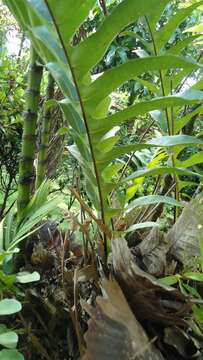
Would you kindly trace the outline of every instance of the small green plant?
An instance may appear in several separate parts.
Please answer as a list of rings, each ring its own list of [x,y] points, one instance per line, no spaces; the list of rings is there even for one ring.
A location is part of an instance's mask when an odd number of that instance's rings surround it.
[[[52,211],[57,207],[60,201],[58,196],[53,197],[48,199],[49,192],[50,190],[51,182],[43,182],[26,207],[21,213],[20,217],[17,220],[16,215],[16,209],[10,211],[6,217],[1,221],[0,226],[0,250],[10,251],[14,249],[25,239],[30,235],[36,231],[42,219],[43,219]]]
[[[13,251],[0,251],[0,291],[2,300],[0,302],[0,316],[6,317],[17,313],[21,311],[23,305],[19,301],[14,298],[7,298],[8,294],[16,297],[18,295],[18,291],[14,284],[19,283],[27,283],[40,280],[40,275],[36,272],[30,273],[25,272],[21,272],[16,274],[7,274],[4,269],[4,265],[7,260],[11,261],[15,253],[18,252],[18,248]],[[0,359],[5,360],[15,359],[18,360],[23,360],[24,358],[22,354],[18,351],[16,349],[18,342],[18,336],[17,332],[12,329],[8,328],[6,324],[0,322],[0,344],[1,348],[0,353]]]
[[[40,277],[37,272],[30,273],[26,272],[22,272],[15,274],[7,274],[4,270],[4,264],[7,259],[11,260],[13,256],[18,250],[16,248],[15,251],[5,252],[3,250],[0,254],[0,285],[1,297],[3,298],[0,302],[0,316],[6,317],[10,315],[18,313],[22,308],[21,302],[20,302],[14,298],[10,298],[4,297],[8,294],[13,294],[13,296],[17,296],[18,294],[17,288],[15,287],[15,283],[28,283],[36,281],[39,281]],[[18,335],[15,331],[8,328],[6,324],[0,322],[0,345],[2,349],[0,352],[0,359],[9,360],[11,359],[22,360],[24,359],[23,355],[18,351],[16,349],[18,342]]]
[[[32,282],[39,281],[40,277],[37,272],[30,273],[24,272],[13,273],[14,265],[14,255],[20,251],[18,247],[20,243],[39,228],[41,220],[47,216],[58,204],[60,198],[56,197],[47,200],[50,188],[50,182],[45,183],[44,181],[27,206],[23,211],[19,219],[16,218],[16,210],[11,210],[5,218],[0,223],[0,292],[2,300],[0,302],[0,316],[6,316],[17,313],[21,310],[22,306],[20,302],[13,298],[7,298],[8,294],[17,297],[18,295],[18,290],[15,284],[18,283],[24,284]],[[23,360],[24,358],[22,354],[16,350],[16,348],[18,341],[18,336],[16,332],[8,328],[6,324],[0,322],[0,344],[3,348],[0,352],[0,360]]]
[[[197,332],[197,328],[198,330],[198,334],[202,336],[203,336],[203,332],[202,331],[199,327],[203,324],[203,313],[202,298],[199,292],[199,288],[201,287],[201,283],[203,283],[203,273],[196,271],[185,271],[181,274],[178,274],[167,276],[161,279],[160,280],[162,284],[169,285],[169,286],[177,284],[181,292],[186,296],[192,297],[191,298],[197,302],[192,305],[192,317],[199,326],[197,327],[192,326],[194,331]]]
[[[0,352],[0,359],[5,360],[12,360],[10,359],[22,360],[24,359],[23,355],[18,351],[16,349],[18,341],[18,336],[16,332],[12,330],[9,329],[5,324],[1,323],[0,324],[0,344],[2,348]],[[5,316],[17,313],[21,310],[22,306],[20,302],[14,299],[10,299],[6,298],[0,301],[0,316]]]

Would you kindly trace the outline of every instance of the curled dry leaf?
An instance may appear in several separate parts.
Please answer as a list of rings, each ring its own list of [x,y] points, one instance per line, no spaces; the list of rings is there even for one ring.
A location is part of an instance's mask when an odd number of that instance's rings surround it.
[[[88,323],[88,330],[85,336],[87,347],[83,360],[143,360],[164,360],[161,354],[149,340],[145,332],[133,314],[118,284],[115,280],[112,279],[108,281],[104,280],[102,283],[102,287],[105,297],[98,297],[96,307],[91,307],[86,303],[82,303],[84,309],[88,312],[91,317]]]
[[[138,320],[146,320],[159,323],[161,325],[175,325],[185,326],[186,324],[183,318],[190,308],[190,304],[188,304],[186,298],[177,290],[171,287],[163,285],[155,278],[141,270],[135,262],[134,258],[129,249],[126,242],[123,238],[112,239],[113,268],[116,278],[123,292],[135,315]]]
[[[199,239],[202,239],[203,223],[203,194],[200,194],[187,205],[185,207],[174,226],[172,228],[168,233],[166,237],[167,243],[171,244],[170,253],[172,255],[178,260],[186,265],[190,260],[196,256],[200,255]]]
[[[135,247],[135,253],[138,253],[141,258],[142,263],[142,267],[147,271],[147,273],[158,276],[159,275],[163,275],[165,270],[166,264],[166,254],[168,250],[168,246],[163,233],[156,227],[154,227],[140,244]]]
[[[174,226],[169,231],[166,236],[157,228],[153,228],[148,235],[140,244],[135,247],[135,254],[138,254],[138,260],[141,259],[142,268],[152,275],[161,275],[164,273],[164,269],[166,265],[166,259],[169,255],[172,256],[185,265],[190,265],[194,261],[195,257],[200,255],[200,251],[199,240],[202,240],[203,218],[203,196],[201,193],[187,205],[185,207]]]

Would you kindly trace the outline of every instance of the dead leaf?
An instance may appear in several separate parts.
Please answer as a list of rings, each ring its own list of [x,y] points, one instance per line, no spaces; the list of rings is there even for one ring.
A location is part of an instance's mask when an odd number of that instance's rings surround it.
[[[190,304],[188,304],[186,299],[183,294],[174,288],[163,285],[154,277],[146,273],[138,267],[124,238],[118,238],[112,240],[113,269],[117,280],[126,297],[126,298],[138,320],[146,320],[160,323],[158,324],[167,325],[174,324],[182,326],[186,325],[186,324],[183,318],[184,314],[190,310]]]
[[[158,229],[160,228],[154,227],[149,233],[142,242],[132,250],[139,251],[139,252],[144,269],[142,269],[146,271],[150,274],[158,276],[159,275],[163,275],[166,265],[166,254],[168,250],[168,247],[165,239],[164,238],[164,234]]]
[[[177,351],[179,355],[183,356],[186,359],[191,359],[192,357],[196,357],[198,353],[198,349],[197,345],[192,337],[187,334],[181,329],[177,327],[169,327],[171,328],[166,328],[164,332],[164,342],[172,347]]]
[[[175,224],[172,228],[168,233],[166,237],[167,242],[171,244],[170,253],[172,255],[178,260],[182,262],[185,265],[195,258],[195,257],[200,255],[199,240],[202,236],[203,226],[203,195],[201,194],[194,199],[183,209],[182,213]]]
[[[102,283],[102,287],[105,297],[98,297],[96,307],[94,308],[83,302],[82,304],[84,309],[88,312],[91,317],[88,323],[88,330],[85,335],[85,339],[87,344],[87,349],[83,360],[164,360],[161,354],[149,340],[145,332],[133,314],[118,284],[115,280],[112,279],[108,281],[104,280]]]

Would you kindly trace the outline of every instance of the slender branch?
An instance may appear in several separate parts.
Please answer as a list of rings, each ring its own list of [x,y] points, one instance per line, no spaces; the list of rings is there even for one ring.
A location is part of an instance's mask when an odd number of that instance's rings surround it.
[[[101,221],[101,219],[98,219],[93,212],[90,207],[88,207],[82,199],[80,195],[77,191],[77,190],[71,187],[69,187],[69,189],[74,196],[78,201],[80,203],[81,207],[83,210],[85,212],[93,219],[98,226],[101,231],[109,237],[107,238],[112,238],[112,233],[110,229],[108,228],[106,224]]]
[[[78,302],[79,294],[78,285],[79,269],[76,268],[74,272],[73,282],[74,282],[73,290],[74,302],[74,312],[75,322],[74,320],[76,335],[77,335],[78,345],[80,353],[81,358],[82,358],[84,354],[85,348],[84,340],[82,336],[82,331],[79,319],[78,308]]]

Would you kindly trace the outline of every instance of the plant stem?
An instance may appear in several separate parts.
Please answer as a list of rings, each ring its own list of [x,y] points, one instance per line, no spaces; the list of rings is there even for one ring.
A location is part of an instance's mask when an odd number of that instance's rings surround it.
[[[33,47],[31,47],[30,60],[30,68],[28,78],[28,82],[26,94],[26,98],[24,118],[23,133],[22,144],[21,157],[19,167],[18,197],[17,205],[18,207],[18,217],[29,202],[30,198],[35,175],[34,172],[34,163],[36,144],[36,128],[38,113],[38,109],[40,90],[42,75],[43,70],[41,65],[38,65],[39,58],[36,52]]]
[[[40,148],[38,158],[37,166],[36,183],[36,188],[38,188],[46,177],[47,163],[47,157],[49,141],[50,137],[51,117],[51,112],[52,111],[48,110],[43,112],[42,124],[41,139]],[[54,80],[50,73],[48,79],[48,83],[46,91],[46,101],[52,99],[54,96]]]
[[[175,186],[175,198],[178,202],[180,200],[179,193],[179,180],[178,175],[175,174],[174,176]],[[171,135],[174,135],[175,133],[174,113],[174,110],[172,106],[171,109]],[[176,222],[179,212],[179,210],[176,206],[174,209],[174,223]],[[176,163],[176,158],[173,153],[171,157],[172,163],[172,165],[175,169]],[[172,91],[173,87],[172,80],[171,82],[171,94],[172,96]]]
[[[154,55],[157,56],[158,56],[158,53],[156,45],[153,34],[150,24],[148,20],[147,16],[145,16],[146,21],[150,34],[153,46],[154,51]],[[160,69],[159,74],[160,79],[162,94],[162,96],[166,97],[164,85],[163,74],[161,70]],[[170,122],[168,110],[166,107],[165,111],[167,123],[168,130],[168,134],[171,135]]]

